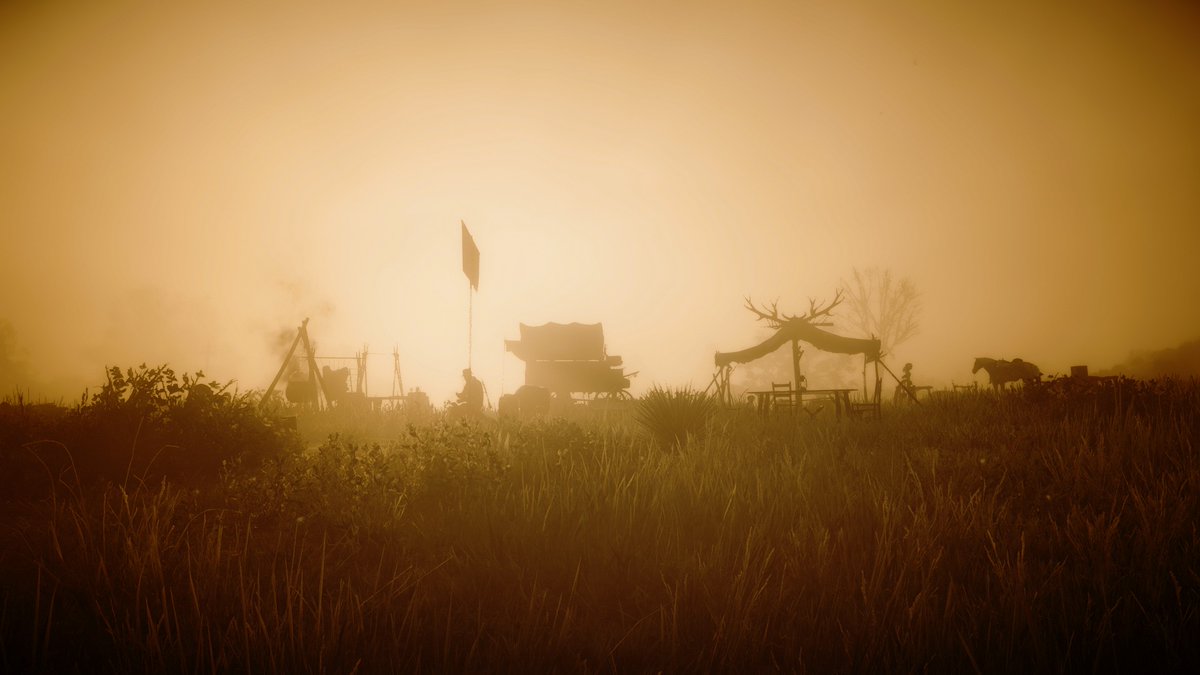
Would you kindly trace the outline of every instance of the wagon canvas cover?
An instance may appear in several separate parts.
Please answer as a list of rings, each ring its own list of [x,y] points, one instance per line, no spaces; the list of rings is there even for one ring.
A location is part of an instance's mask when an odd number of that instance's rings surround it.
[[[521,340],[506,340],[506,349],[524,361],[601,361],[606,358],[602,323],[590,324],[575,323],[563,324],[550,322],[539,326],[519,325]]]

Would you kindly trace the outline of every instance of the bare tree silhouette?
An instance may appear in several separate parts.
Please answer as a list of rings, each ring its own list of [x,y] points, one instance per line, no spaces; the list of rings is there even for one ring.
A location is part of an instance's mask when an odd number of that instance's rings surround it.
[[[873,267],[862,270],[855,267],[849,280],[843,279],[841,284],[846,296],[845,308],[849,310],[847,319],[864,334],[875,336],[881,341],[881,348],[884,353],[889,353],[918,333],[921,308],[920,294],[914,283],[907,277],[897,279],[892,270]]]

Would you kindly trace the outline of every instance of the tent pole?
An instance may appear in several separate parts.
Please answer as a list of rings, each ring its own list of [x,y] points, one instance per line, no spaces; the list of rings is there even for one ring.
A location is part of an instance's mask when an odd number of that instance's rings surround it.
[[[472,368],[473,325],[473,297],[474,293],[473,288],[469,286],[469,306],[468,329],[468,369]]]
[[[800,360],[802,356],[803,352],[800,347],[798,339],[792,339],[791,344],[792,348],[793,366],[793,380],[794,384],[793,389],[797,391],[802,390],[801,380]]]
[[[300,329],[300,335],[306,352],[310,373],[310,381],[315,381],[317,386],[315,391],[316,401],[318,411],[323,410],[327,405],[323,407],[322,402],[323,397],[328,404],[328,398],[325,394],[324,389],[324,384],[320,374],[316,360],[315,354],[312,348],[306,328],[307,319]]]
[[[294,354],[297,347],[301,341],[301,336],[309,319],[305,318],[302,323],[292,344],[279,369],[267,390],[260,401],[260,408],[264,406],[270,398],[274,391],[276,386],[287,368]]]

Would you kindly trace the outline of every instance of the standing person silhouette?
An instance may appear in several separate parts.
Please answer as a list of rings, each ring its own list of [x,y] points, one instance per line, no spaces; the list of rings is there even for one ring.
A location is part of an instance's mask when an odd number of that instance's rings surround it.
[[[902,371],[902,376],[895,390],[893,398],[893,403],[907,403],[910,397],[915,397],[915,392],[913,388],[912,371],[913,366],[912,363],[906,363]]]

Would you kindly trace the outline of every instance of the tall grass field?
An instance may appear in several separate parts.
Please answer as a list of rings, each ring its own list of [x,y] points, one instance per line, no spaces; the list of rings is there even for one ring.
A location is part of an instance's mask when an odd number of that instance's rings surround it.
[[[450,421],[437,414],[408,419],[402,411],[329,411],[283,425],[254,398],[169,368],[112,369],[106,387],[70,406],[35,404],[14,396],[0,408],[0,671],[15,673],[805,672],[810,673],[943,672],[1196,672],[1200,665],[1200,388],[1195,381],[1059,381],[1002,394],[938,392],[920,405],[885,407],[880,420],[771,416],[717,406],[694,392],[656,390],[622,410],[525,421]]]

